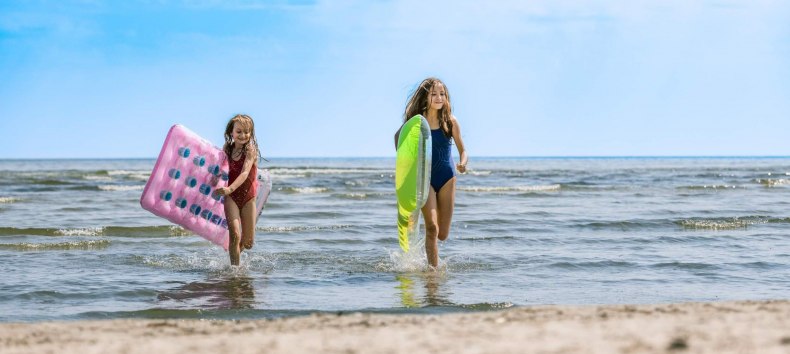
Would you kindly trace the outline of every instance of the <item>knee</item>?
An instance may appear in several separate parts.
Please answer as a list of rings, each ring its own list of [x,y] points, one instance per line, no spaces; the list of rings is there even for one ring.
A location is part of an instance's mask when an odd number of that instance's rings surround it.
[[[229,231],[229,240],[231,245],[239,244],[240,242],[241,237],[240,237],[239,233],[231,228]]]
[[[448,238],[449,234],[449,230],[440,230],[437,235],[439,240],[444,241]]]
[[[426,233],[426,237],[431,238],[435,238],[438,233],[439,229],[438,227],[439,226],[434,223],[429,223],[425,225]]]

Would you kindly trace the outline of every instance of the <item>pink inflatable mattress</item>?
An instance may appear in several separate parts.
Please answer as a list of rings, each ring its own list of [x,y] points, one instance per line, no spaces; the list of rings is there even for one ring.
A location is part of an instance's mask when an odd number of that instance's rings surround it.
[[[140,202],[143,208],[180,226],[228,250],[229,241],[228,227],[224,212],[223,198],[214,193],[216,188],[228,186],[228,164],[223,151],[183,126],[175,124],[168,133],[152,172],[142,194]],[[261,213],[271,191],[271,179],[268,171],[258,169],[258,194],[256,202],[257,216]]]

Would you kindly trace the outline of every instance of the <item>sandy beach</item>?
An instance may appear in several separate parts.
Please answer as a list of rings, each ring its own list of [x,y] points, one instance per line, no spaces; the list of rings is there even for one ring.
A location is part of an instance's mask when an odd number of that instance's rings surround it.
[[[304,317],[264,320],[235,321],[227,320],[121,320],[0,324],[0,353],[222,353],[284,353],[307,352],[344,353],[634,353],[790,353],[790,301],[760,301],[642,305],[520,307],[500,311],[435,315],[392,315],[357,313],[339,314],[317,314]]]

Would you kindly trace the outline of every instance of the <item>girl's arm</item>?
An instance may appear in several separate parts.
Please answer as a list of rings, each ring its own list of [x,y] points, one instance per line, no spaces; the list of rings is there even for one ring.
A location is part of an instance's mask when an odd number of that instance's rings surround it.
[[[452,136],[458,151],[460,158],[460,162],[456,166],[457,170],[461,173],[465,173],[468,160],[463,141],[461,134],[460,126],[455,116],[451,116],[453,127],[452,132]]]
[[[247,178],[252,168],[256,168],[257,162],[257,151],[252,145],[248,145],[246,149],[246,155],[242,170],[240,174],[232,184],[227,187],[217,189],[217,193],[221,195],[228,195],[234,192]]]

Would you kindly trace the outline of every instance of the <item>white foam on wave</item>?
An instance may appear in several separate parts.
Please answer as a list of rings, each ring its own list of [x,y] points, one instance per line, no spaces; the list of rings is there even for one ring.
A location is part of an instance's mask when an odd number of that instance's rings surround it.
[[[106,176],[88,175],[84,175],[82,178],[86,180],[97,181],[111,181],[112,179],[112,177]]]
[[[110,245],[110,240],[89,240],[87,241],[64,242],[60,243],[23,243],[11,245],[11,247],[18,250],[27,251],[56,250],[88,249],[105,248]]]
[[[323,169],[314,169],[310,168],[302,169],[276,168],[269,171],[274,175],[304,175],[311,174],[309,175],[318,174],[388,174],[393,172],[389,170],[361,169],[355,169],[351,168],[347,169],[336,169],[331,168]]]
[[[561,189],[561,184],[553,184],[551,185],[545,185],[523,186],[466,186],[458,187],[458,189],[462,191],[473,192],[542,192],[557,191]]]
[[[745,219],[733,218],[731,219],[698,219],[680,220],[679,225],[686,229],[709,230],[726,230],[743,229],[753,225],[767,222],[766,220],[758,219]]]
[[[170,225],[170,235],[173,236],[189,236],[194,234],[190,231],[180,226],[176,225],[172,225],[171,227]]]
[[[102,185],[98,186],[99,189],[105,191],[127,191],[144,190],[144,185],[134,186],[112,185],[111,185]]]
[[[150,173],[150,171],[138,170],[111,170],[107,171],[107,174],[111,176],[118,175],[130,175],[139,174]]]
[[[486,170],[469,170],[465,173],[475,176],[486,176],[491,175],[492,171]]]
[[[761,184],[768,187],[773,187],[777,186],[790,185],[790,179],[757,179],[756,181]]]
[[[0,197],[0,204],[3,204],[8,203],[8,204],[17,202],[21,200],[20,198],[12,197]]]
[[[313,194],[324,193],[329,191],[329,189],[324,187],[290,187],[292,188],[287,188],[287,190],[297,193],[304,194]],[[281,190],[283,189],[278,189]]]
[[[746,188],[745,186],[729,185],[699,185],[695,186],[690,186],[680,187],[682,188],[695,190],[698,189],[729,189]]]
[[[343,229],[352,227],[349,225],[342,224],[340,225],[316,226],[260,226],[256,227],[256,231],[271,232],[288,232],[309,231],[332,230]]]
[[[346,181],[343,183],[347,186],[352,187],[362,187],[366,186],[370,184],[370,182],[366,181],[355,180],[353,181]]]
[[[122,176],[127,178],[132,179],[147,181],[150,176],[151,171],[139,170],[111,170],[106,173],[110,176]]]
[[[346,193],[341,196],[352,199],[363,199],[367,198],[368,195],[365,193]]]
[[[62,229],[57,230],[55,233],[56,235],[69,236],[99,236],[103,235],[104,231],[104,227],[90,227],[86,228]]]

